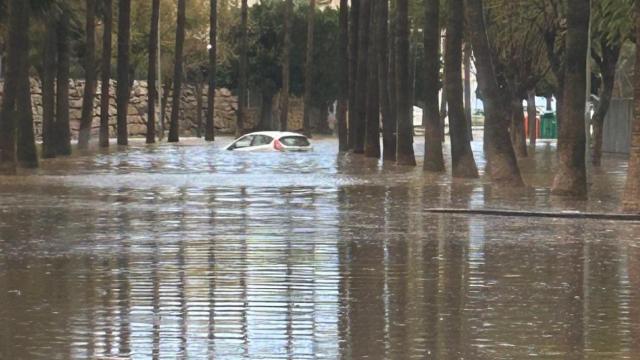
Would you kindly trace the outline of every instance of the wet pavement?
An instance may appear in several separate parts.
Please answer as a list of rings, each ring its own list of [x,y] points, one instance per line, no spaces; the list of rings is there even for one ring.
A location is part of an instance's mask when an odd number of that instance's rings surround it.
[[[607,221],[426,214],[429,207],[491,208],[545,210],[616,211],[627,167],[624,158],[606,157],[603,169],[594,171],[590,179],[592,195],[588,201],[568,201],[549,196],[555,154],[553,144],[540,143],[534,158],[521,162],[529,188],[521,191],[493,187],[482,180],[452,181],[449,176],[423,174],[421,170],[383,166],[376,161],[355,156],[338,156],[335,139],[316,139],[314,153],[234,153],[220,150],[230,139],[222,138],[213,146],[191,139],[180,145],[147,146],[136,142],[125,152],[96,153],[44,161],[40,170],[0,179],[0,359],[75,359],[98,358],[336,359],[640,359],[640,223]],[[481,143],[475,142],[476,157],[482,168]],[[420,157],[423,145],[419,140],[416,149]]]

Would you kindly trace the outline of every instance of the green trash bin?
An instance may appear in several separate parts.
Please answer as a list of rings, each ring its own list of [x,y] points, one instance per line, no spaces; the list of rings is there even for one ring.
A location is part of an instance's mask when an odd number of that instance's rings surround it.
[[[540,139],[557,139],[557,118],[555,113],[551,112],[550,113],[546,113],[541,116],[540,133]]]

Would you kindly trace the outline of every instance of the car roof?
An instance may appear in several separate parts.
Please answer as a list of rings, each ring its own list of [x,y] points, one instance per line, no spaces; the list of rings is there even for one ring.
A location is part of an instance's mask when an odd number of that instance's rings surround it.
[[[304,135],[296,133],[290,132],[270,131],[262,131],[260,132],[255,132],[245,135],[264,135],[276,138],[276,137],[293,136],[299,136],[304,137]]]

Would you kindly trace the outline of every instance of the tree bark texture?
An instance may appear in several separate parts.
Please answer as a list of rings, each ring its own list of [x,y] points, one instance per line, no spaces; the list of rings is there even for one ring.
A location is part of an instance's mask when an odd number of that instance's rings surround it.
[[[86,52],[84,60],[85,81],[78,143],[78,149],[84,149],[88,148],[90,139],[93,120],[94,103],[96,92],[97,75],[95,63],[96,41],[96,26],[95,22],[96,12],[96,0],[86,0],[86,22],[85,26],[86,40]]]
[[[178,8],[176,34],[176,40],[174,66],[174,76],[172,105],[170,122],[170,126],[168,138],[168,142],[179,142],[179,122],[181,97],[182,93],[183,67],[183,54],[185,34],[186,16],[186,0],[178,0]]]
[[[46,19],[46,40],[44,45],[43,60],[42,93],[43,121],[42,140],[43,138],[42,155],[45,158],[52,158],[56,156],[55,139],[55,118],[56,90],[55,85],[57,62],[57,40],[56,21],[51,18]]]
[[[208,82],[207,105],[205,132],[205,141],[215,141],[215,98],[217,67],[217,0],[210,0],[210,30],[209,35],[210,43],[209,54]]]
[[[527,146],[526,141],[525,122],[524,113],[522,105],[522,99],[519,97],[515,97],[511,102],[512,115],[511,118],[511,129],[510,127],[512,141],[516,155],[517,157],[522,158],[527,157]]]
[[[529,144],[532,149],[535,149],[536,144],[537,140],[537,118],[536,97],[536,93],[535,89],[527,91],[527,110],[528,126],[529,140]]]
[[[288,127],[289,106],[290,84],[290,71],[291,33],[291,17],[293,10],[293,0],[285,0],[284,17],[283,16],[284,26],[284,38],[282,64],[282,86],[280,100],[280,131],[287,131]]]
[[[359,24],[360,0],[351,0],[349,31],[349,87],[348,122],[348,149],[353,149],[355,144],[355,133],[357,113],[356,103],[356,99],[358,68],[358,38]]]
[[[338,67],[337,71],[339,72],[338,77],[339,84],[338,102],[336,112],[337,126],[337,130],[339,142],[339,150],[343,152],[348,150],[348,138],[347,115],[349,100],[349,9],[348,0],[340,0],[339,21]]]
[[[379,89],[379,101],[382,118],[383,154],[384,161],[396,161],[396,124],[395,117],[391,105],[391,94],[390,87],[393,83],[390,79],[389,68],[390,64],[389,57],[389,5],[387,1],[383,1],[376,8],[378,20],[377,28],[378,44],[378,67]]]
[[[69,115],[69,88],[70,66],[70,46],[69,31],[70,21],[68,11],[62,11],[57,26],[57,47],[58,58],[57,62],[56,121],[56,151],[57,155],[71,155],[71,139]]]
[[[397,108],[397,119],[398,123],[397,132],[397,165],[415,166],[416,164],[413,146],[413,122],[411,116],[412,105],[410,101],[411,84],[409,74],[410,59],[409,58],[409,29],[408,0],[397,0],[396,21],[396,48],[397,60],[396,64]]]
[[[608,111],[610,106],[615,82],[615,75],[621,47],[619,46],[613,46],[603,43],[602,48],[603,53],[599,64],[601,69],[602,79],[602,86],[600,94],[600,100],[595,111],[592,119],[593,127],[593,141],[592,164],[595,166],[601,166],[604,123]]]
[[[309,8],[307,18],[307,35],[306,52],[305,75],[304,103],[303,118],[303,131],[306,136],[310,136],[311,134],[310,113],[311,109],[313,77],[314,55],[315,10],[316,6],[316,0],[309,0]]]
[[[381,153],[380,146],[380,108],[379,99],[380,95],[379,90],[379,69],[378,54],[379,40],[377,35],[378,31],[378,20],[377,12],[382,2],[376,2],[374,0],[371,4],[370,24],[369,25],[370,31],[368,49],[368,62],[367,66],[368,70],[367,84],[366,118],[365,141],[365,157],[380,158]]]
[[[353,151],[360,154],[364,153],[366,122],[366,115],[368,76],[368,59],[369,31],[371,8],[371,0],[360,0],[359,24],[358,37],[358,55],[356,94],[355,92],[356,110],[355,119],[353,128],[354,136],[354,147]]]
[[[109,120],[110,90],[111,68],[112,40],[112,0],[103,0],[104,2],[103,25],[103,35],[101,69],[101,90],[100,119],[99,142],[100,147],[105,148],[109,146]]]
[[[242,0],[241,7],[241,30],[240,53],[239,76],[239,83],[238,106],[237,114],[236,135],[241,135],[244,131],[244,126],[246,122],[247,110],[248,73],[248,61],[247,57],[248,37],[248,7],[247,0]],[[288,96],[288,94],[284,94],[284,96]]]
[[[130,94],[129,73],[130,53],[129,55],[130,41],[130,24],[131,0],[119,0],[118,29],[117,40],[118,44],[117,65],[117,86],[116,90],[117,124],[117,141],[118,145],[128,145],[128,137],[127,118]]]
[[[148,72],[148,102],[146,143],[151,144],[156,142],[156,124],[157,120],[156,115],[156,107],[158,100],[158,88],[159,84],[157,84],[158,60],[159,32],[160,0],[152,0],[152,13],[149,37]]]

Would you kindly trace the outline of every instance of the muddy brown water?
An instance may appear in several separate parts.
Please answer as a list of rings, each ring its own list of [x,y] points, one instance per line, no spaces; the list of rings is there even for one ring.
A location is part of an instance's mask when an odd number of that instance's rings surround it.
[[[555,156],[553,144],[540,143],[534,158],[521,162],[530,188],[517,191],[493,187],[481,180],[453,181],[446,175],[428,175],[417,169],[398,168],[355,156],[338,156],[334,139],[316,139],[314,153],[234,153],[220,150],[231,139],[221,138],[213,146],[191,139],[180,145],[147,146],[136,142],[126,152],[115,150],[44,161],[40,170],[0,178],[0,359],[85,359],[89,358],[182,359],[318,359],[640,359],[640,224],[631,222],[427,214],[428,207],[457,207],[544,210],[616,211],[627,167],[624,158],[606,157],[603,169],[591,172],[592,197],[586,201],[560,200],[548,195]],[[482,165],[481,143],[473,143],[477,161]],[[422,142],[415,147],[421,157]]]

